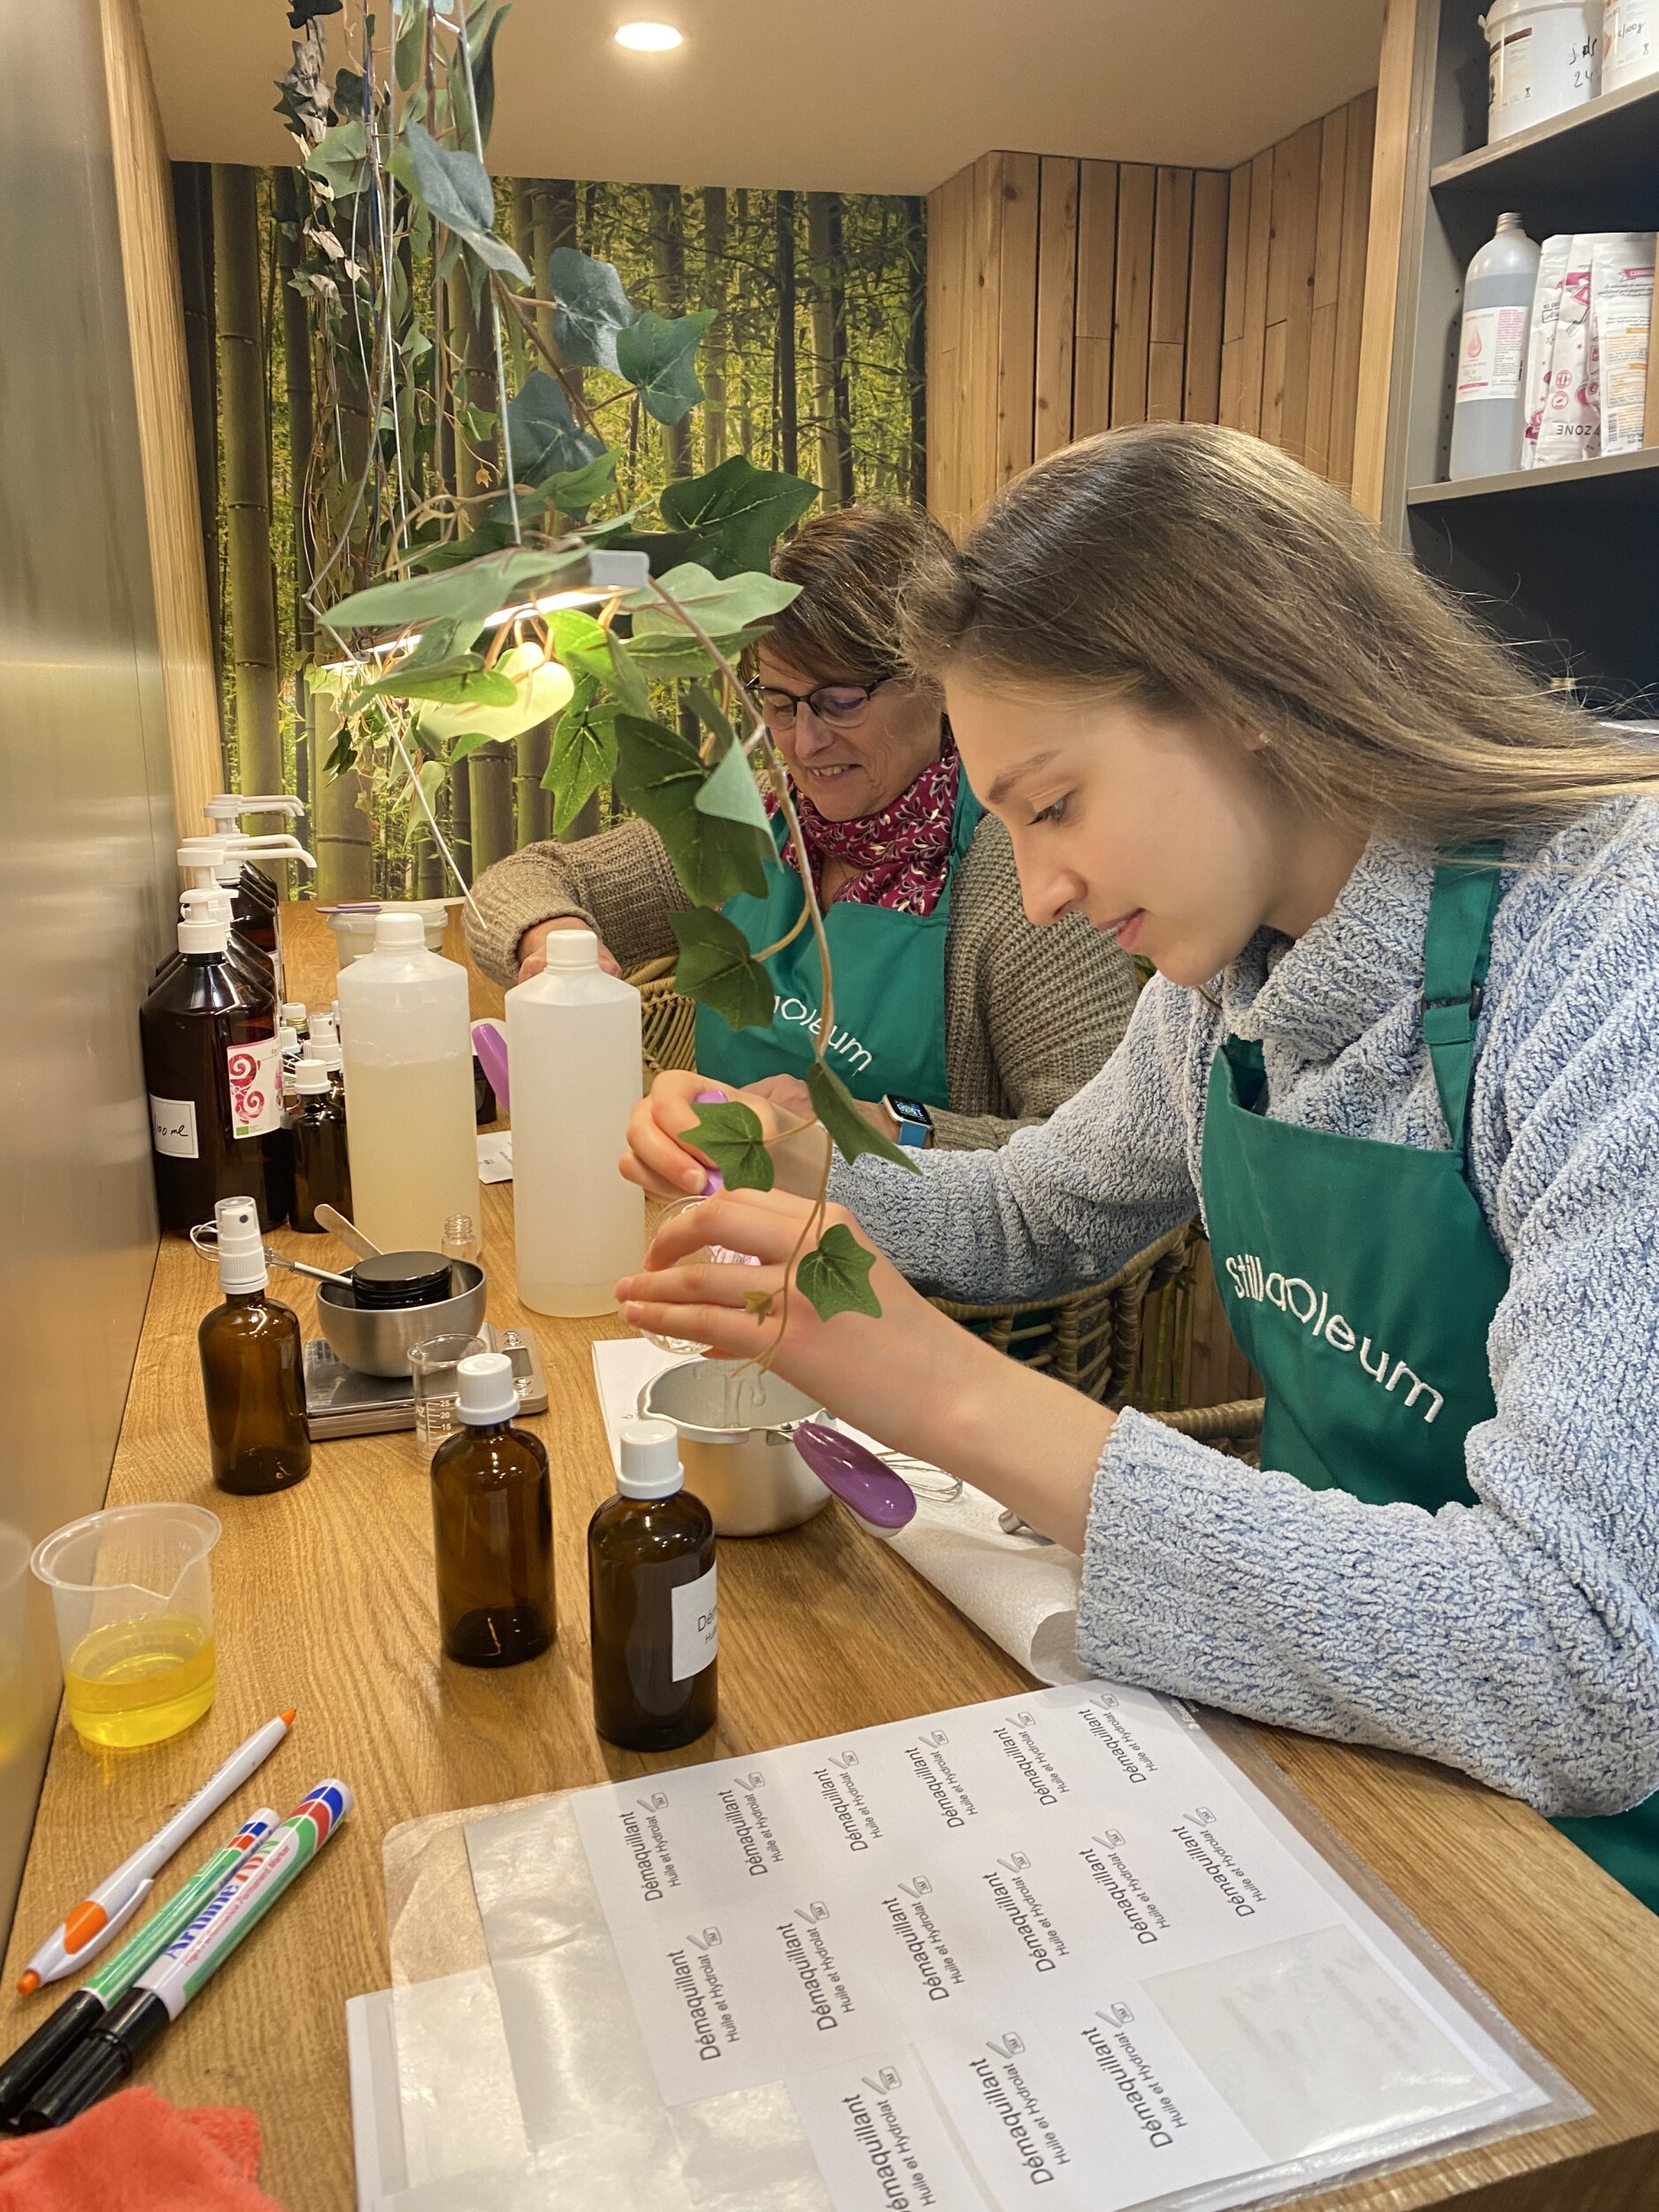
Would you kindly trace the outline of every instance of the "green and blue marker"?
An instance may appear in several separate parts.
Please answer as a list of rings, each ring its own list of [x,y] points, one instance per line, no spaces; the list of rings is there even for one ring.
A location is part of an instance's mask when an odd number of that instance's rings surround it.
[[[353,1795],[345,1782],[333,1777],[316,1785],[288,1817],[260,1838],[196,1909],[150,1962],[50,2076],[27,2093],[12,2124],[18,2132],[32,2132],[64,2124],[126,2081],[139,2056],[183,2010],[224,1962],[312,1862],[353,1806]],[[106,1978],[125,1955],[119,1954],[104,1971]]]

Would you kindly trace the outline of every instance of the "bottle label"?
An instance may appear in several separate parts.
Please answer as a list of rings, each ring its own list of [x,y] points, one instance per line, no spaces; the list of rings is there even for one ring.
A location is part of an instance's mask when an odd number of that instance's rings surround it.
[[[672,1590],[672,1680],[682,1681],[697,1675],[713,1663],[718,1654],[717,1566],[712,1563],[705,1574]]]
[[[1520,394],[1524,372],[1527,319],[1525,308],[1517,306],[1467,309],[1463,321],[1456,392],[1457,401],[1513,399]]]
[[[195,1160],[200,1156],[195,1102],[188,1100],[165,1098],[150,1094],[149,1098],[153,1149],[159,1156]]]
[[[231,1096],[233,1135],[238,1139],[270,1133],[281,1125],[281,1065],[280,1047],[275,1036],[230,1048],[227,1054]]]

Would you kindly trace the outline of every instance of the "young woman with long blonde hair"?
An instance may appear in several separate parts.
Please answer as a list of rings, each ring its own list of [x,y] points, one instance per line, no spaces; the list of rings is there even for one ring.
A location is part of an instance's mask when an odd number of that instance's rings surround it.
[[[958,554],[928,565],[908,603],[911,660],[941,679],[972,788],[1009,828],[1033,920],[1079,912],[1156,966],[1120,1048],[1074,1101],[1000,1153],[925,1158],[918,1177],[871,1161],[836,1169],[832,1194],[873,1247],[883,1317],[820,1320],[795,1297],[776,1365],[851,1421],[974,1482],[1084,1556],[1079,1649],[1097,1671],[1304,1730],[1440,1758],[1537,1805],[1653,1907],[1659,1901],[1659,753],[1548,695],[1330,488],[1270,447],[1215,427],[1159,426],[1110,434],[1057,454],[1010,488]],[[919,1281],[964,1298],[1038,1298],[1098,1279],[1200,1208],[1229,1317],[1268,1392],[1260,1471],[1127,1410],[1116,1414],[970,1341],[910,1286]],[[780,1190],[731,1194],[658,1238],[647,1273],[619,1286],[628,1318],[741,1356],[760,1351],[776,1328],[745,1303],[758,1286],[777,1287],[823,1157],[815,1131],[779,1143]],[[683,1083],[666,1078],[637,1113],[625,1172],[679,1196],[703,1171],[677,1139],[695,1116]],[[679,1263],[710,1241],[757,1256],[763,1270]]]

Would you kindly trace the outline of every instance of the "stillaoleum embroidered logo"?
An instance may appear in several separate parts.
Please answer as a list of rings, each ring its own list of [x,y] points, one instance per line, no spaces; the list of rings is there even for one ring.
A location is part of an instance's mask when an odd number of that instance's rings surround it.
[[[1356,1354],[1364,1371],[1383,1390],[1393,1394],[1402,1382],[1408,1385],[1402,1402],[1408,1409],[1425,1400],[1421,1417],[1426,1424],[1433,1422],[1443,1404],[1443,1395],[1413,1371],[1402,1359],[1393,1358],[1387,1349],[1374,1346],[1371,1336],[1358,1333],[1342,1314],[1330,1310],[1328,1293],[1318,1292],[1304,1279],[1266,1271],[1256,1255],[1225,1256],[1223,1262],[1235,1294],[1241,1300],[1273,1304],[1307,1329],[1311,1336],[1340,1355]]]

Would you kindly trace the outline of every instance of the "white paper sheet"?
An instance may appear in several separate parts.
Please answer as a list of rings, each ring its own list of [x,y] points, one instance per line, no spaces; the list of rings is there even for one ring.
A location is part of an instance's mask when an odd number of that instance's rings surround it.
[[[917,1516],[903,1530],[872,1540],[884,1540],[1028,1672],[1048,1684],[1079,1683],[1087,1677],[1076,1658],[1076,1618],[1081,1561],[1069,1550],[1006,1534],[999,1526],[997,1502],[971,1486],[964,1486],[960,1497],[949,1501],[918,1497]],[[639,1338],[596,1341],[592,1348],[595,1382],[614,1465],[619,1466],[619,1425],[635,1416],[641,1392],[656,1375],[685,1358]],[[879,1451],[879,1442],[849,1427],[847,1432]]]

